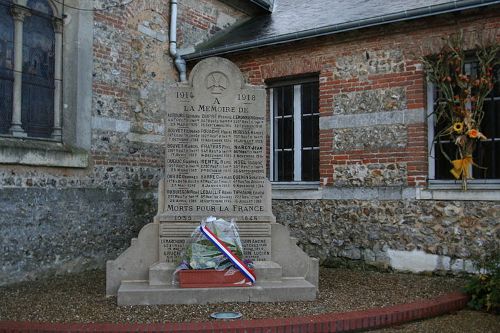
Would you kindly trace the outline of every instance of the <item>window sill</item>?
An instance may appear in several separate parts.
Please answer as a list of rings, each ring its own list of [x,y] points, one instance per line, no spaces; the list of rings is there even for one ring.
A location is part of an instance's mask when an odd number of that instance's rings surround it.
[[[88,152],[82,149],[75,148],[66,146],[60,143],[56,142],[38,140],[24,139],[0,138],[0,164],[15,164],[37,166],[64,167],[79,168],[86,168],[88,165]]]
[[[467,183],[467,191],[462,190],[462,186],[460,182],[448,181],[431,181],[427,189],[416,188],[416,200],[446,200],[473,201],[500,201],[500,182],[497,180],[473,180]]]
[[[322,198],[322,190],[320,186],[320,182],[272,182],[272,199],[279,200],[309,199],[309,200]]]
[[[500,180],[498,179],[480,180],[476,179],[468,180],[467,186],[468,190],[500,190]],[[430,180],[429,183],[428,189],[433,190],[462,190],[462,185],[461,181],[445,180]]]

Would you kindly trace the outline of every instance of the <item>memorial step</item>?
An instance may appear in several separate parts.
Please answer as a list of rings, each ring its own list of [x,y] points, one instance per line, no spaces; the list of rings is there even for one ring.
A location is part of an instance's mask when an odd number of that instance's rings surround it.
[[[172,285],[154,286],[150,285],[147,281],[122,281],[117,294],[117,301],[118,305],[146,305],[169,304],[200,304],[215,303],[238,302],[269,302],[292,301],[302,300],[305,301],[311,301],[316,299],[316,287],[312,284],[302,278],[284,278],[280,282],[258,281],[254,286],[250,287],[212,288],[180,288]]]
[[[162,263],[156,263],[149,268],[149,285],[154,286],[159,286],[172,285],[173,275],[176,268],[176,265],[172,263],[160,262]],[[269,261],[260,261],[254,263],[254,267],[256,276],[259,281],[269,281],[280,282],[282,278],[282,269],[280,265],[275,262]]]

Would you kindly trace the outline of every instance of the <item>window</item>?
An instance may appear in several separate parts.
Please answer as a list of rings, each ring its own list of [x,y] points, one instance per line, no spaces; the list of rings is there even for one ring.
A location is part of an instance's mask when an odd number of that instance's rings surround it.
[[[19,164],[24,165],[87,168],[91,143],[92,72],[93,60],[93,1],[83,0],[0,0],[0,164]]]
[[[319,87],[317,79],[311,79],[298,82],[292,82],[281,84],[274,84],[270,90],[270,104],[272,124],[271,137],[271,149],[272,153],[270,159],[272,181],[288,182],[309,181],[319,181]]]
[[[494,87],[484,104],[484,117],[482,121],[480,130],[487,138],[487,140],[479,141],[473,155],[473,159],[475,163],[484,168],[472,167],[472,177],[476,180],[487,180],[500,179],[500,66],[497,65],[494,69]],[[440,153],[442,148],[450,158],[455,158],[456,154],[455,143],[448,141],[442,141],[439,143],[433,142],[432,152],[430,162],[430,180],[456,180],[450,172],[451,166],[450,162]],[[431,141],[435,133],[443,129],[444,124],[440,123],[436,123],[435,117],[431,117],[429,123],[429,136]],[[465,65],[466,72],[473,77],[477,77],[478,63],[470,62]],[[429,95],[434,97],[432,103],[436,98],[438,92],[431,88],[434,91],[429,91]]]
[[[23,6],[10,0],[0,0],[0,93],[5,97],[0,104],[0,134],[19,137],[49,138],[61,141],[61,116],[60,112],[61,98],[61,80],[62,20],[56,17],[53,9],[48,0],[30,0],[22,2]]]
[[[10,14],[10,8],[7,2],[0,2],[0,97],[0,134],[7,134],[11,125],[13,84],[13,73],[14,51],[13,43],[14,41],[14,25],[13,20]]]

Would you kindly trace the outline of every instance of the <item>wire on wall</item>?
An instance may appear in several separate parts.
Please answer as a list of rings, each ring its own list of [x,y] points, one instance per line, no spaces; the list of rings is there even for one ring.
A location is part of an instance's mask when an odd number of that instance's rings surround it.
[[[65,4],[64,0],[53,0],[53,1],[62,5],[69,8],[81,11],[96,12],[104,11],[115,8],[122,8],[132,3],[137,0],[125,0],[122,2],[117,1],[117,3],[110,5],[104,6],[101,8],[94,8],[90,9],[82,8]]]

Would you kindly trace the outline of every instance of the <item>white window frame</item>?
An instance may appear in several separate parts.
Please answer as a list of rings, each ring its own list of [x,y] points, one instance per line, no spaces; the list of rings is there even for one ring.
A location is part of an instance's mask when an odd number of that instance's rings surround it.
[[[317,81],[316,80],[309,80],[298,80],[295,82],[292,81],[288,83],[286,82],[279,86],[293,86],[294,98],[293,102],[294,108],[293,115],[289,116],[294,118],[294,125],[294,177],[293,181],[282,181],[276,180],[277,174],[277,164],[274,157],[277,151],[275,151],[274,143],[277,132],[275,128],[275,124],[277,117],[275,114],[274,105],[274,88],[269,88],[270,129],[270,156],[269,171],[270,179],[273,184],[273,188],[284,188],[290,185],[291,188],[310,189],[315,189],[317,190],[320,183],[319,181],[303,181],[302,178],[302,122],[302,93],[301,88],[302,84]],[[319,151],[320,146],[316,147],[311,148]],[[319,108],[318,112],[313,115],[319,115]]]

